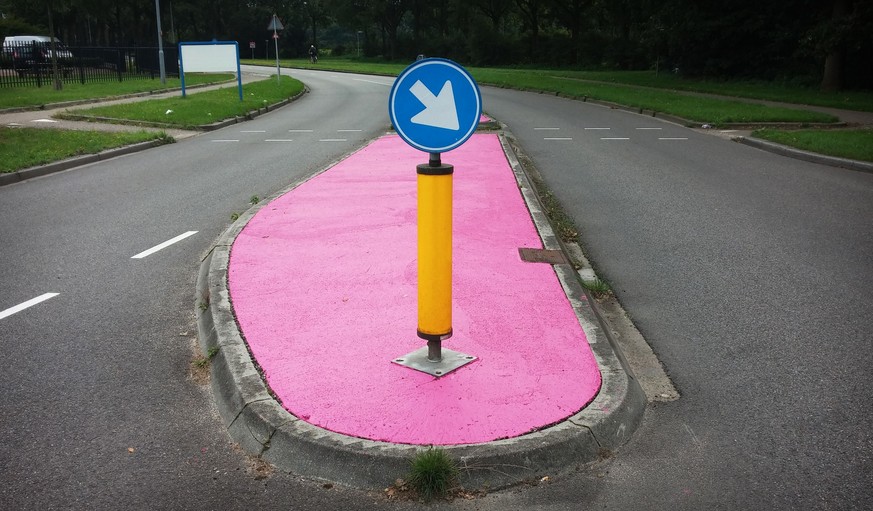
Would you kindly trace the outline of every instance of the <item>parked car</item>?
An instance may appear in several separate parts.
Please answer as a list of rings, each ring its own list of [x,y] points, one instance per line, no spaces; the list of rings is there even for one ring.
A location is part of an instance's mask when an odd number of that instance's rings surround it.
[[[3,48],[4,63],[11,63],[11,67],[18,69],[34,68],[40,66],[50,66],[52,58],[52,38],[48,36],[25,36],[9,36],[4,39]],[[54,38],[56,55],[59,65],[68,65],[72,62],[73,54],[59,39]]]

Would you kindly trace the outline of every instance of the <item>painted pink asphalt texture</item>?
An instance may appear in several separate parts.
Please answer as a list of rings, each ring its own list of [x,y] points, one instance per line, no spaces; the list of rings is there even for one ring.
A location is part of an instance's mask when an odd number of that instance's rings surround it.
[[[567,418],[593,400],[601,384],[600,374],[584,334],[550,265],[521,262],[518,247],[542,247],[496,134],[477,134],[457,150],[443,155],[443,162],[454,164],[453,335],[443,347],[479,356],[479,360],[440,379],[391,363],[393,359],[425,345],[417,336],[416,164],[425,163],[428,157],[391,135],[379,139],[326,172],[261,208],[233,244],[229,270],[229,288],[239,325],[272,390],[291,413],[322,428],[352,436],[395,443],[447,445],[477,443],[517,436]]]

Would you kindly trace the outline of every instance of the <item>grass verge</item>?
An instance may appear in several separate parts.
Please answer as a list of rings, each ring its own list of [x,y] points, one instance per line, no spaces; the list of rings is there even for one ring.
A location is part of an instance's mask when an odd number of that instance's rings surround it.
[[[583,72],[524,69],[468,67],[469,71],[479,83],[509,88],[557,93],[570,97],[595,99],[683,118],[695,123],[721,125],[731,123],[835,123],[838,119],[831,115],[801,109],[774,107],[735,100],[695,96],[676,91],[712,93],[788,102],[833,103],[845,108],[873,109],[873,93],[846,93],[838,98],[809,90],[761,83],[743,82],[711,82],[688,80],[669,75],[656,75],[651,72]],[[284,60],[279,63],[286,67],[329,70],[396,76],[409,64],[389,63],[353,59],[326,58],[313,65],[306,60]],[[249,60],[253,64],[265,64],[267,61]]]
[[[6,89],[0,89],[0,109],[9,108],[39,106],[61,102],[89,99],[106,98],[136,93],[160,91],[182,87],[179,78],[167,78],[166,85],[162,85],[159,79],[147,79],[90,83],[83,84],[77,83],[65,84],[62,90],[56,92],[50,85],[36,88],[30,87],[25,87]],[[227,74],[186,74],[186,87],[209,83],[219,83],[233,79],[235,75]]]
[[[0,173],[8,173],[34,166],[62,160],[76,156],[88,154],[95,154],[104,150],[142,142],[155,140],[170,144],[174,139],[163,133],[149,132],[107,132],[22,128],[10,128],[0,127]]]
[[[832,115],[792,108],[774,107],[735,100],[703,97],[672,91],[643,88],[632,86],[570,79],[545,73],[519,70],[473,68],[471,72],[477,81],[503,87],[551,92],[574,98],[588,98],[615,103],[633,108],[676,116],[697,123],[713,124],[778,122],[797,123],[832,123],[839,120]]]
[[[299,81],[284,75],[278,84],[275,77],[265,80],[243,85],[243,101],[240,101],[237,87],[233,86],[210,91],[188,94],[186,98],[176,97],[76,110],[72,115],[76,117],[106,118],[132,122],[156,123],[186,129],[192,129],[204,125],[239,116],[296,95],[303,90],[303,84]],[[58,117],[68,116],[63,114]]]
[[[841,130],[784,130],[762,129],[754,132],[751,136],[803,150],[826,155],[868,162],[873,162],[873,129]]]

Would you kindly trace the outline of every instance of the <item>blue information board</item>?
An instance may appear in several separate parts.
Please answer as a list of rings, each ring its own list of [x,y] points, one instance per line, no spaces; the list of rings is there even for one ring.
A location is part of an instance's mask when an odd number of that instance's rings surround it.
[[[446,59],[430,58],[417,61],[405,69],[394,82],[389,98],[389,114],[393,126],[402,139],[415,148],[430,153],[440,153],[449,151],[463,144],[475,131],[478,126],[482,108],[481,94],[475,81],[465,69],[456,63]]]

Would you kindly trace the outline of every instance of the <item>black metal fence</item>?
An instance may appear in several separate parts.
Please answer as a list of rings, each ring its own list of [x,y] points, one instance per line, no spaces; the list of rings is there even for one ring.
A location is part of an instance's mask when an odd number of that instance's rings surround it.
[[[55,45],[56,57],[59,79],[64,83],[82,83],[130,80],[134,79],[155,78],[160,76],[159,51],[157,47],[67,47],[63,45]],[[51,86],[53,82],[52,50],[49,43],[31,42],[12,42],[6,41],[0,53],[0,88],[36,86],[34,87]],[[164,47],[165,69],[167,76],[178,76],[178,49],[174,46]]]

